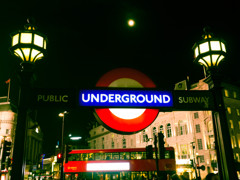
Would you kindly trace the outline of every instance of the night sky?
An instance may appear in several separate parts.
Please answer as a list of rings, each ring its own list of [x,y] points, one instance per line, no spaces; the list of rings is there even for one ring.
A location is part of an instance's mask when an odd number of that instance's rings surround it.
[[[35,73],[35,87],[48,88],[93,88],[100,77],[107,72],[115,68],[124,67],[129,67],[137,69],[148,75],[156,84],[159,89],[173,89],[175,83],[184,79],[189,75],[191,84],[204,77],[202,67],[193,63],[193,54],[192,47],[195,42],[200,40],[205,26],[210,26],[213,33],[226,41],[228,56],[220,66],[220,71],[225,77],[234,81],[240,81],[239,69],[240,29],[240,11],[235,1],[212,1],[206,0],[193,2],[187,1],[167,1],[163,2],[147,0],[100,0],[58,1],[30,0],[28,1],[8,1],[1,4],[0,19],[1,23],[0,30],[0,96],[7,95],[7,86],[4,82],[11,77],[11,100],[15,101],[17,94],[17,74],[20,69],[20,60],[10,54],[9,49],[11,44],[10,33],[23,28],[28,17],[34,18],[39,31],[47,35],[49,42],[47,47],[48,55],[45,59],[37,63]],[[66,109],[53,107],[38,109],[37,121],[41,125],[44,136],[44,153],[51,154],[54,150],[55,144],[61,137],[61,120],[57,115]],[[91,109],[71,109],[66,118],[65,124],[66,134],[71,133],[83,136],[85,140],[88,135],[88,122],[94,122],[94,117]],[[127,24],[128,19],[135,19],[136,26],[130,28]]]

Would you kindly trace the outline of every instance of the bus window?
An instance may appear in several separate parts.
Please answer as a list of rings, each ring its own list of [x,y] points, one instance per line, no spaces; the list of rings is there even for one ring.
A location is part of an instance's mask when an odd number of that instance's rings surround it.
[[[146,152],[138,152],[137,155],[137,159],[146,159]]]
[[[174,159],[175,158],[174,151],[165,151],[165,158],[168,159]]]
[[[130,157],[129,152],[121,152],[120,155],[120,160],[126,160],[130,159]]]
[[[94,160],[94,154],[92,153],[88,153],[88,160]]]
[[[105,158],[104,159],[104,154],[102,153],[95,153],[95,160],[104,160]]]
[[[106,153],[106,160],[112,160],[112,153]]]
[[[112,153],[113,160],[119,160],[119,153]]]
[[[87,153],[82,153],[81,156],[81,160],[83,161],[87,161],[88,160]]]
[[[131,152],[131,159],[137,159],[137,152]]]
[[[69,161],[80,161],[80,154],[71,154],[70,158],[69,156]]]

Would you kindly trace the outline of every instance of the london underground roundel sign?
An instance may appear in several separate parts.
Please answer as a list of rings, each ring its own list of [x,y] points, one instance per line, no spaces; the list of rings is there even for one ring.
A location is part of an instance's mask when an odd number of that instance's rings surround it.
[[[157,109],[152,109],[136,108],[138,109],[130,108],[96,108],[95,111],[99,118],[100,123],[110,130],[116,132],[123,134],[128,134],[135,133],[144,129],[150,125],[154,121],[158,114],[159,110]],[[134,69],[128,68],[119,68],[111,71],[102,76],[95,86],[99,87],[103,87],[134,88],[154,88],[156,87],[152,80],[142,73]]]

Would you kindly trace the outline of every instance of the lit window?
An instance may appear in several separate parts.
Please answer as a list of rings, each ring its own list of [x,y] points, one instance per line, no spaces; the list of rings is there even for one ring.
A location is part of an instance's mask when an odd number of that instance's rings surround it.
[[[236,109],[236,112],[238,116],[240,116],[240,112],[239,109]]]
[[[126,139],[124,138],[122,139],[123,147],[124,148],[126,148]]]
[[[187,155],[187,145],[185,144],[181,144],[180,146],[181,152],[180,150],[181,154],[180,159],[187,159],[188,158]]]
[[[194,115],[194,119],[198,119],[199,117],[198,112],[195,112]]]
[[[225,97],[229,97],[229,95],[228,90],[225,89],[224,91]]]
[[[212,121],[209,121],[207,124],[208,133],[209,133],[213,132],[213,125]]]
[[[197,139],[198,149],[198,150],[202,150],[203,148],[202,143],[202,139]]]
[[[229,107],[227,107],[227,110],[230,115],[231,113],[231,108]]]
[[[201,132],[200,128],[200,124],[196,124],[196,133],[200,133]]]
[[[167,137],[172,137],[171,124],[169,122],[167,125]]]
[[[238,146],[240,149],[240,134],[238,132],[237,137]]]
[[[235,98],[236,100],[237,96],[237,94],[234,90],[233,94],[233,98]]]
[[[231,120],[229,120],[230,124],[230,128],[233,129],[234,128],[233,121]]]
[[[232,148],[237,147],[236,140],[235,136],[231,136],[231,140]]]

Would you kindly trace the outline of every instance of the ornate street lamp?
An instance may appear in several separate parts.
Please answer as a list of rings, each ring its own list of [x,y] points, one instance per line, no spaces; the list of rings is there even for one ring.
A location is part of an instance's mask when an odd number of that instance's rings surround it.
[[[34,63],[38,60],[42,59],[46,54],[47,37],[43,34],[37,31],[36,30],[36,26],[33,26],[28,19],[28,24],[24,25],[25,29],[24,30],[20,30],[11,34],[12,40],[12,44],[10,50],[14,55],[18,57],[25,63]]]
[[[16,32],[11,34],[12,39],[12,43],[10,49],[11,53],[16,56],[20,58],[22,61],[21,65],[22,69],[19,75],[21,79],[19,98],[18,107],[18,113],[16,131],[15,136],[13,158],[13,163],[11,177],[12,180],[23,180],[24,176],[26,161],[25,157],[26,155],[25,148],[26,150],[27,124],[27,113],[29,105],[29,98],[31,93],[30,90],[30,84],[32,77],[33,71],[33,67],[36,61],[42,59],[46,54],[46,50],[47,40],[46,36],[36,30],[36,27],[31,24],[29,20],[27,25],[25,25],[25,30],[20,30]]]
[[[226,50],[225,43],[222,39],[214,37],[211,33],[207,32],[207,29],[204,29],[205,32],[202,40],[194,44],[193,49],[195,58],[194,62],[196,62],[206,67],[209,74],[208,78],[204,81],[209,84],[209,86],[212,90],[214,98],[215,104],[215,109],[212,114],[213,120],[214,131],[216,148],[218,160],[218,169],[219,175],[221,180],[230,179],[237,179],[237,175],[234,164],[233,151],[231,145],[230,136],[226,116],[225,109],[222,92],[221,82],[219,77],[217,73],[217,68],[219,64],[226,56]]]
[[[214,68],[218,66],[221,61],[226,57],[226,50],[225,43],[222,39],[214,37],[212,34],[212,33],[207,32],[207,30],[205,27],[204,32],[203,39],[195,44],[193,48],[194,50],[194,55],[195,59],[194,62],[196,62],[200,64],[205,66],[208,69]]]

